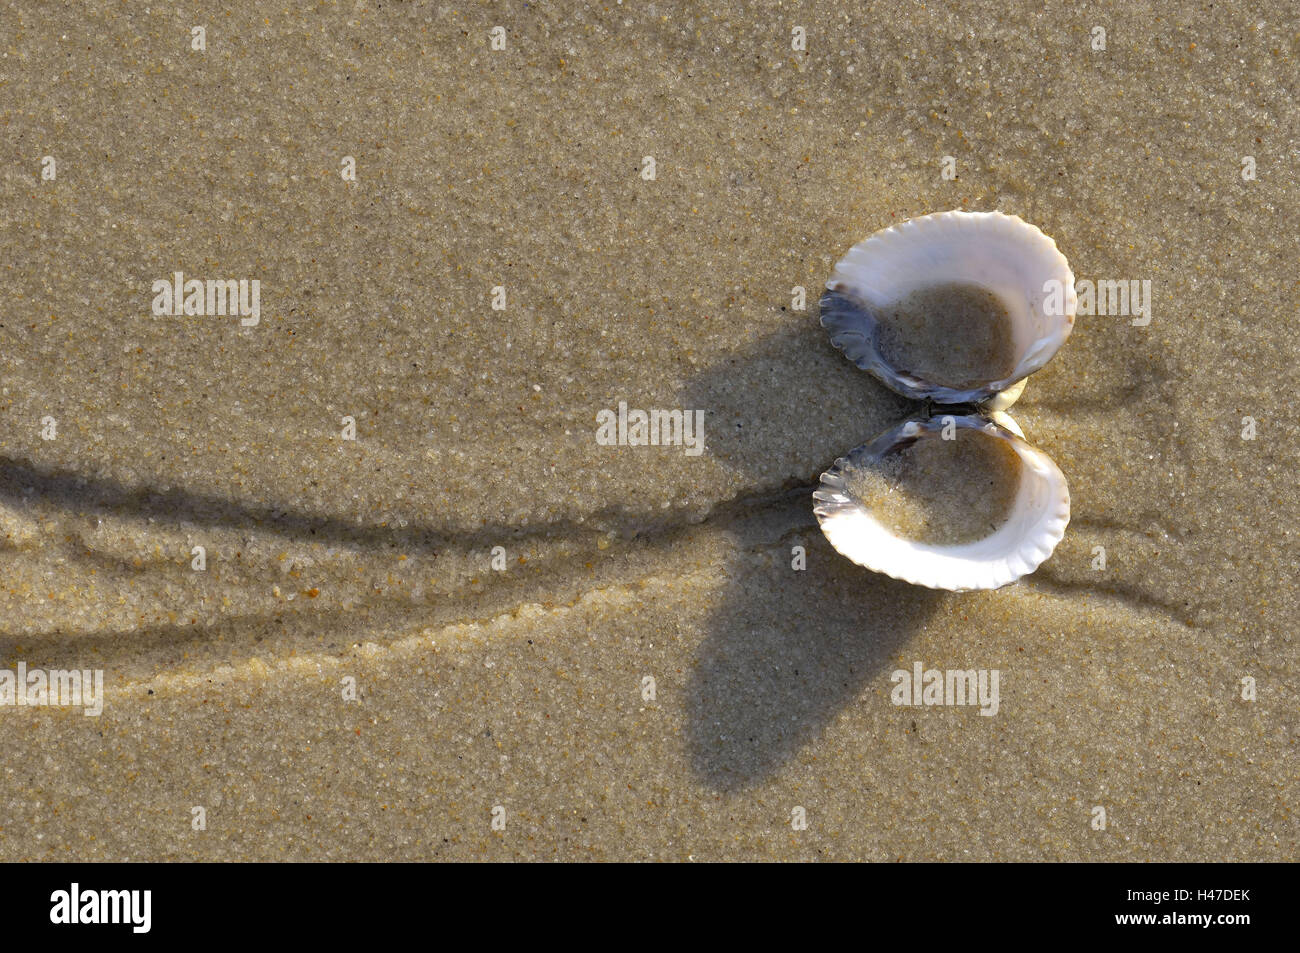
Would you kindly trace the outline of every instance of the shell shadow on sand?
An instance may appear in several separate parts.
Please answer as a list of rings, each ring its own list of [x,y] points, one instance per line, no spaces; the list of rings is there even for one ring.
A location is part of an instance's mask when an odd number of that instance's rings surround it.
[[[737,540],[748,557],[728,567],[729,585],[713,616],[688,688],[689,754],[696,776],[715,790],[740,790],[760,783],[780,770],[820,736],[843,710],[859,701],[872,680],[885,678],[898,654],[949,594],[916,587],[862,569],[839,557],[813,526],[775,546],[759,531],[752,538],[742,529]],[[791,545],[806,546],[808,569],[800,573],[790,569]]]
[[[743,475],[748,486],[766,492],[788,487],[790,494],[734,525],[738,557],[723,568],[730,582],[711,616],[687,694],[688,752],[696,776],[717,791],[743,790],[774,775],[862,695],[870,681],[888,670],[894,657],[949,594],[915,587],[863,570],[837,554],[823,536],[813,515],[811,494],[820,473],[841,454],[903,418],[913,405],[845,361],[813,318],[774,333],[694,379],[683,392],[684,406],[705,409],[712,424],[709,450]],[[792,569],[793,546],[806,548],[806,570]],[[808,393],[796,394],[782,390],[784,381],[808,382]]]

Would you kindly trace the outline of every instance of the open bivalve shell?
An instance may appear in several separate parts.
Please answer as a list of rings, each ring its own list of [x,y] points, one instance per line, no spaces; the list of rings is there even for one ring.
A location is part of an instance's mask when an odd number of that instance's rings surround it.
[[[1024,442],[1011,418],[998,414],[1011,430],[980,414],[910,419],[839,459],[821,478],[814,509],[823,531],[836,550],[861,566],[913,584],[952,591],[996,589],[1036,570],[1062,539],[1069,520],[1069,493],[1065,476],[1049,457]]]
[[[1025,378],[1048,363],[1072,330],[1077,304],[1073,273],[1054,241],[1033,225],[1004,213],[951,211],[916,218],[877,232],[853,247],[836,266],[821,302],[821,323],[848,358],[903,396],[945,404],[980,404],[989,409],[1005,409],[1019,396]]]

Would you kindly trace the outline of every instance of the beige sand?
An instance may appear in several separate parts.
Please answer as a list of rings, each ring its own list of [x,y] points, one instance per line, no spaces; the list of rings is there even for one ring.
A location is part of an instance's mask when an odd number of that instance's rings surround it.
[[[60,707],[1,710],[0,858],[911,859],[1249,860],[1294,858],[1297,846],[1296,447],[1297,36],[1293,18],[1224,5],[860,4],[657,3],[269,8],[236,0],[217,14],[93,1],[71,9],[21,0],[0,11],[0,666],[103,668],[108,699],[99,719]],[[1151,280],[1153,320],[1082,314],[1066,348],[1030,382],[1014,416],[1070,478],[1074,519],[1057,553],[1031,578],[1000,592],[956,596],[911,588],[852,566],[825,543],[812,514],[810,488],[832,460],[904,418],[910,408],[832,349],[813,312],[834,260],[876,228],[945,208],[1003,209],[1055,237],[1081,280]],[[891,671],[925,666],[1001,670],[1000,711],[891,705]],[[152,315],[152,282],[174,274],[261,281],[261,319]],[[597,413],[627,407],[706,411],[705,451],[596,443]],[[207,24],[207,52],[190,50],[193,25]],[[492,26],[507,27],[507,49],[490,50]],[[791,50],[792,27],[806,28],[808,50]]]
[[[1014,345],[1010,316],[1004,304],[996,294],[978,285],[953,282],[923,287],[905,296],[890,307],[881,320],[879,336],[881,354],[893,366],[925,381],[957,388],[981,384],[1006,378],[1014,371],[1018,358]]]
[[[956,545],[988,537],[1006,522],[1016,495],[1021,471],[1018,455],[1005,441],[965,428],[954,430],[950,441],[936,432],[874,462],[847,468],[844,475],[846,490],[871,517],[899,537],[927,544]]]

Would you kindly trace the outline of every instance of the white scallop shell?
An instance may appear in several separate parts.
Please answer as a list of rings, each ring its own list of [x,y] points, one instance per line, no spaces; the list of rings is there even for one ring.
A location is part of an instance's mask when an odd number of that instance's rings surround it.
[[[825,535],[837,551],[859,565],[903,581],[935,589],[962,591],[1000,588],[1032,572],[1053,553],[1069,522],[1070,499],[1066,478],[1052,460],[1006,428],[981,415],[951,416],[958,427],[974,429],[990,439],[1006,440],[1015,451],[1022,465],[1018,487],[1008,519],[994,533],[977,541],[953,545],[925,544],[896,536],[875,519],[867,508],[847,490],[843,473],[922,439],[940,439],[945,417],[911,419],[841,458],[821,478],[822,486],[814,493],[816,514]]]
[[[998,212],[951,211],[918,217],[877,232],[853,247],[835,268],[822,301],[821,323],[830,333],[833,344],[858,365],[904,396],[951,404],[984,402],[992,409],[1006,409],[1019,394],[1023,379],[1046,364],[1070,335],[1077,307],[1074,277],[1066,259],[1049,236],[1020,218]],[[1009,312],[1017,363],[1011,375],[962,390],[922,379],[902,369],[892,367],[877,347],[877,315],[917,289],[950,282],[974,283],[997,295]]]

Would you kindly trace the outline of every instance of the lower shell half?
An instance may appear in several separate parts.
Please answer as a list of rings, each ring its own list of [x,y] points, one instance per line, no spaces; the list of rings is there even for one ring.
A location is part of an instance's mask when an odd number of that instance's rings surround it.
[[[1065,475],[1047,455],[1027,444],[1006,414],[997,415],[1008,427],[980,414],[915,418],[902,423],[836,461],[814,493],[814,510],[825,535],[837,551],[860,566],[912,584],[950,591],[997,589],[1035,571],[1053,552],[1069,523],[1070,498]]]

